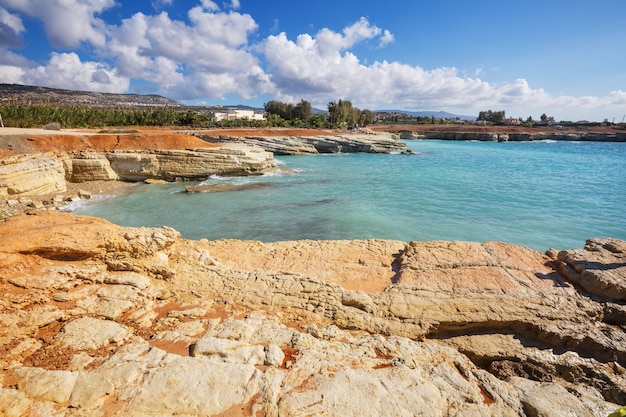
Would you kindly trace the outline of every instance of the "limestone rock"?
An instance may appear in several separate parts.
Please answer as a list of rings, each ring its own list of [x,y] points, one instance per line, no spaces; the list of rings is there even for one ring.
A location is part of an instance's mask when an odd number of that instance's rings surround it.
[[[203,356],[217,361],[248,364],[255,365],[263,365],[265,361],[265,354],[263,346],[254,346],[238,341],[234,341],[225,339],[209,337],[202,337],[195,345],[193,350],[194,356]]]
[[[593,411],[576,397],[568,392],[565,388],[557,384],[547,383],[538,383],[520,378],[512,378],[510,382],[519,393],[527,416],[532,417],[558,417],[566,415],[581,417],[594,417],[597,415]]]
[[[59,342],[61,347],[70,347],[75,350],[96,349],[107,345],[111,343],[120,344],[127,340],[131,335],[123,326],[115,322],[106,320],[95,319],[87,317],[82,317],[66,324],[59,335]]]
[[[65,163],[66,177],[68,181],[78,183],[89,181],[104,180],[119,180],[119,175],[113,169],[105,154],[101,152],[87,151],[82,151],[67,158]]]
[[[558,252],[558,259],[563,262],[559,271],[571,281],[583,288],[591,294],[601,296],[611,300],[626,301],[626,257],[626,244],[622,241],[611,239],[589,239],[583,250],[575,249]]]
[[[41,400],[50,401],[60,404],[64,404],[68,402],[77,380],[78,374],[73,372],[54,370],[45,370],[37,368],[20,368],[15,371],[19,379],[19,384],[24,393],[33,398]]]
[[[66,191],[65,174],[62,162],[52,154],[23,154],[0,159],[0,196],[39,195]]]
[[[607,287],[617,287],[626,278],[621,267],[624,241],[590,239],[585,250],[550,256],[529,249],[503,243],[360,241],[257,242],[185,240],[173,229],[122,228],[99,219],[47,211],[12,217],[0,224],[0,382],[0,414],[77,416],[114,414],[122,416],[177,415],[417,415],[440,416],[606,415],[626,401],[626,335],[623,300],[593,294],[558,271],[592,270]]]
[[[149,178],[164,179],[169,181],[178,180],[203,180],[213,175],[235,176],[250,175],[259,175],[276,167],[272,154],[259,148],[232,144],[225,144],[218,147],[192,149],[184,150],[163,150],[147,152],[139,152],[119,151],[108,153],[107,158],[110,162],[112,168],[121,180],[132,181],[144,181]]]
[[[192,358],[178,357],[172,358],[168,365],[148,370],[141,385],[136,388],[129,388],[121,393],[120,399],[129,403],[122,410],[129,415],[135,415],[139,413],[167,415],[214,415],[223,413],[238,405],[244,406],[261,390],[262,374],[253,365],[229,364],[216,363],[205,358]]]
[[[289,136],[257,136],[233,137],[226,134],[217,138],[213,136],[205,137],[199,131],[198,136],[212,142],[231,142],[242,143],[252,146],[257,146],[276,155],[291,155],[333,153],[398,153],[407,149],[406,144],[397,140],[393,135],[388,133],[366,134],[353,134],[306,136],[293,135]]]

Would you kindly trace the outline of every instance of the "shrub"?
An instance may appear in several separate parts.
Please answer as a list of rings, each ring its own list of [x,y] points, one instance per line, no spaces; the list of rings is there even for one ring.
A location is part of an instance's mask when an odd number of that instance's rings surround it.
[[[49,123],[43,126],[43,129],[46,130],[60,130],[61,128],[59,123],[55,122],[51,123]]]

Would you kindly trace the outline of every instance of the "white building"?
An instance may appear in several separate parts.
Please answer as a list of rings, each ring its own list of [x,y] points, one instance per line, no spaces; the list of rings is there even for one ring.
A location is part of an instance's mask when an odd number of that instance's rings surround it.
[[[265,120],[265,113],[261,111],[249,109],[225,109],[225,111],[213,113],[213,120],[217,122],[224,120],[238,120],[242,119],[247,120]]]

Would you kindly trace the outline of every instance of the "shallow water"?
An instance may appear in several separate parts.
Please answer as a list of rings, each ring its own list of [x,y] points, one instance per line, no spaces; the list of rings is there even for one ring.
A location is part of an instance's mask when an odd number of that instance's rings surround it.
[[[158,185],[138,185],[127,195],[79,207],[75,213],[99,216],[125,226],[155,226],[168,225],[178,230],[187,238],[230,238],[269,241],[307,239],[355,239],[376,238],[404,240],[463,240],[474,241],[499,240],[544,250],[550,247],[565,249],[583,246],[586,238],[608,236],[626,239],[626,143],[550,142],[480,142],[412,141],[407,143],[418,155],[346,154],[276,157],[283,166],[295,169],[297,173],[239,178],[212,178],[204,182],[210,184],[264,184],[259,187],[242,187],[238,190],[195,194],[184,193],[185,183]]]

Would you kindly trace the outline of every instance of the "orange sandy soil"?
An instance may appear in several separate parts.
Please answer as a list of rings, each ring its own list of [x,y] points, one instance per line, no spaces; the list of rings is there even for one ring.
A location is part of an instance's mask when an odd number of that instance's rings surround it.
[[[337,130],[311,129],[281,128],[251,128],[247,129],[209,129],[197,130],[198,132],[202,132],[203,136],[217,137],[222,136],[242,137],[249,136],[304,136],[337,135],[345,133]],[[192,132],[191,130],[186,132]]]
[[[20,153],[53,152],[63,151],[68,152],[84,150],[102,151],[121,150],[177,149],[204,148],[218,146],[205,141],[191,135],[177,134],[170,131],[162,131],[160,132],[141,132],[137,134],[94,134],[87,132],[78,135],[72,132],[67,134],[33,133],[0,135],[0,156]]]
[[[119,150],[178,149],[203,148],[219,146],[193,136],[192,134],[201,132],[204,137],[218,137],[222,136],[241,137],[254,135],[259,136],[301,136],[336,135],[342,132],[327,130],[270,128],[272,129],[225,129],[187,130],[169,127],[126,127],[122,128],[108,128],[112,133],[100,134],[94,129],[77,129],[58,131],[48,131],[41,129],[30,129],[0,128],[0,157],[20,153],[49,152],[63,151],[68,152],[84,150],[102,151]],[[132,130],[140,133],[115,133],[116,129],[121,132]]]

